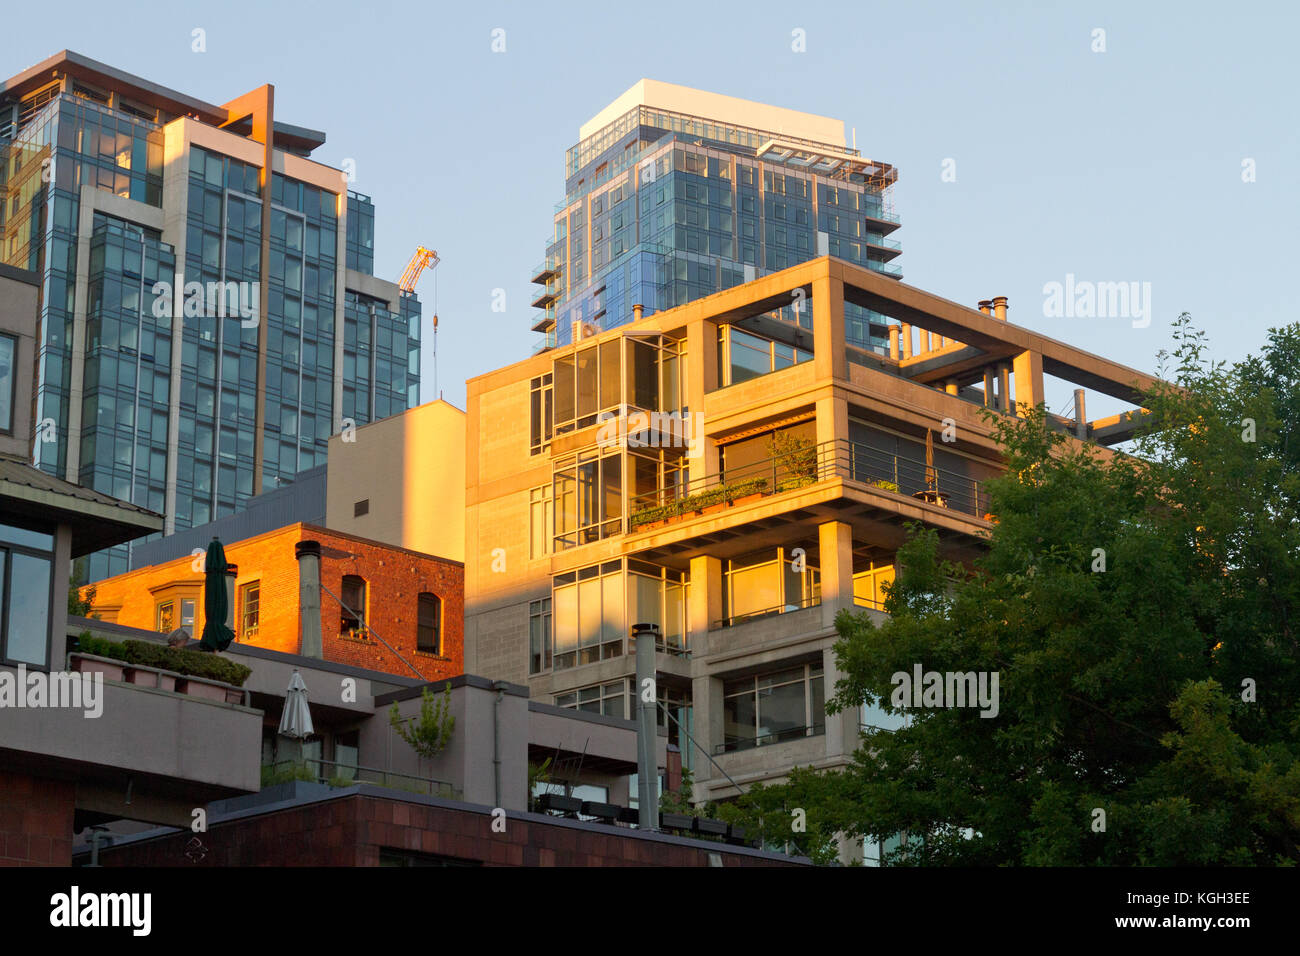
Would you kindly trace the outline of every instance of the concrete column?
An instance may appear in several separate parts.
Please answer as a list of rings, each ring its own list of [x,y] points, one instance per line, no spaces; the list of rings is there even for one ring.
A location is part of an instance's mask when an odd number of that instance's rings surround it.
[[[993,385],[994,379],[993,367],[986,367],[983,371],[984,405],[989,408],[997,408]]]
[[[908,324],[904,323],[901,327],[901,355],[903,359],[909,359],[912,355],[912,327]]]
[[[824,478],[829,477],[846,463],[848,432],[848,404],[845,399],[831,395],[816,399],[816,437],[819,475]]]
[[[692,697],[694,736],[701,748],[712,757],[724,740],[723,681],[703,674],[692,679]],[[697,750],[693,758],[695,781],[702,786],[696,787],[695,794],[696,799],[703,797],[707,791],[702,785],[716,776],[723,780],[709,761]],[[688,741],[683,743],[683,747],[690,746]]]
[[[687,327],[687,351],[685,375],[685,402],[692,413],[702,413],[705,403],[705,395],[718,387],[718,325],[704,321],[694,321]],[[692,491],[702,489],[697,483],[707,476],[716,474],[719,470],[719,456],[715,443],[705,439],[695,453],[688,455]]]
[[[1088,424],[1085,403],[1085,389],[1074,389],[1075,422],[1075,436],[1080,440],[1086,440],[1088,433]]]
[[[831,378],[844,379],[848,377],[844,322],[844,302],[843,283],[841,279],[829,275],[812,280],[812,301],[815,369],[818,379]]]
[[[1042,356],[1039,352],[1026,351],[1017,355],[1014,359],[1014,394],[1017,413],[1022,415],[1044,400]]]
[[[949,378],[945,384],[945,392],[949,395],[956,396],[959,392],[959,386],[957,380]]]
[[[1004,362],[998,364],[999,396],[999,402],[1002,412],[1010,414],[1013,410],[1010,393],[1011,371],[1010,365]]]
[[[844,710],[835,715],[824,714],[826,757],[831,758],[851,755],[859,746],[859,708],[855,707]],[[823,649],[824,688],[833,688],[838,680],[844,676],[838,667],[835,653],[832,646],[828,646]]]
[[[319,542],[309,540],[295,543],[295,555],[298,561],[300,585],[299,612],[300,654],[306,657],[323,658],[321,607],[321,581],[320,570],[321,548]]]
[[[896,361],[900,358],[900,331],[898,325],[891,325],[889,328],[889,341],[890,357]]]
[[[845,522],[831,521],[819,525],[819,534],[822,620],[823,626],[833,626],[836,613],[842,608],[853,608],[853,582],[852,527]]]
[[[708,630],[712,623],[721,619],[723,615],[722,592],[722,567],[720,559],[706,555],[692,558],[690,562],[690,582],[687,613],[692,655],[698,658],[708,653]]]

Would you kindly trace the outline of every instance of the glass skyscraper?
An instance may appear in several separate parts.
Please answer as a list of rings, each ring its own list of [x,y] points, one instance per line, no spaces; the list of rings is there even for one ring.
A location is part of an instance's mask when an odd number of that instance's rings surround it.
[[[252,496],[292,482],[296,473],[323,463],[330,434],[411,408],[419,402],[420,305],[417,298],[374,276],[374,209],[369,198],[348,190],[345,173],[309,158],[325,134],[275,121],[273,87],[263,87],[223,106],[209,104],[72,53],[63,53],[4,82],[0,93],[0,260],[41,275],[35,462],[44,471],[165,514],[167,534],[232,513]],[[125,546],[90,556],[90,581],[126,571],[130,557]]]
[[[845,146],[842,122],[644,79],[586,124],[566,157],[566,196],[555,208],[554,232],[531,279],[541,288],[533,303],[541,312],[532,328],[545,336],[541,347],[568,344],[575,328],[605,330],[633,320],[633,305],[641,305],[647,316],[822,255],[834,256],[897,278],[900,244],[887,236],[900,226],[890,196],[898,174],[892,166],[864,159],[856,148]],[[867,351],[887,352],[888,336],[885,320],[866,309],[846,302],[847,344]],[[795,320],[811,321],[806,309]]]

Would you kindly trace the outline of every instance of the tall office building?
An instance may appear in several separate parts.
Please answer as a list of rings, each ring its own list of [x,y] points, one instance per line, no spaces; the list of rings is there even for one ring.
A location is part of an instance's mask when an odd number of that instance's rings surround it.
[[[543,346],[560,346],[587,332],[606,330],[631,321],[636,304],[648,315],[746,282],[821,255],[830,255],[899,279],[900,243],[886,237],[900,226],[890,196],[898,173],[891,165],[864,159],[856,148],[845,145],[844,124],[839,120],[643,79],[580,128],[580,141],[566,152],[566,197],[557,205],[545,260],[533,270],[532,281],[542,287],[532,305],[542,310],[533,328],[545,335]],[[871,310],[849,304],[845,316],[850,344],[881,354],[887,347],[887,323]],[[786,312],[809,329],[810,315],[791,304]]]
[[[0,85],[0,260],[40,275],[40,324],[33,460],[43,471],[165,514],[167,534],[232,513],[254,494],[290,483],[298,472],[324,462],[328,440],[348,418],[359,425],[413,407],[419,400],[420,304],[416,297],[373,275],[374,210],[369,198],[349,191],[345,173],[309,158],[326,136],[275,119],[273,86],[265,86],[217,106],[65,50]],[[122,547],[90,557],[90,580],[126,571],[129,553]]]

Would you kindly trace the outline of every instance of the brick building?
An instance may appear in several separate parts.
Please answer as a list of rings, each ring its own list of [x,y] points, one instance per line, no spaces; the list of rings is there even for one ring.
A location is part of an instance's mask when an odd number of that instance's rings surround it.
[[[315,540],[321,545],[323,659],[410,677],[412,668],[426,681],[450,677],[463,673],[463,564],[299,522],[279,529],[225,545],[227,560],[235,566],[233,624],[237,642],[290,653],[300,651],[299,572],[294,545],[300,541]],[[101,620],[164,633],[183,626],[196,638],[203,632],[202,560],[187,556],[109,578],[96,583],[92,613]]]
[[[212,806],[208,832],[197,838],[187,829],[161,829],[118,838],[97,853],[102,866],[476,866],[802,866],[809,860],[727,842],[714,842],[666,832],[644,832],[620,826],[519,811],[508,812],[504,833],[493,829],[492,808],[362,785],[341,789],[298,783],[269,788],[260,794]],[[91,854],[82,848],[76,862],[84,864]]]

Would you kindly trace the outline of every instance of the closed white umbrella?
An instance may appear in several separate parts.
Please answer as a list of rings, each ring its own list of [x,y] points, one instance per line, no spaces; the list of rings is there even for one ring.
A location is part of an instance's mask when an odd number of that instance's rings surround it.
[[[281,736],[304,740],[315,733],[309,708],[307,687],[296,668],[290,680],[278,732]]]

